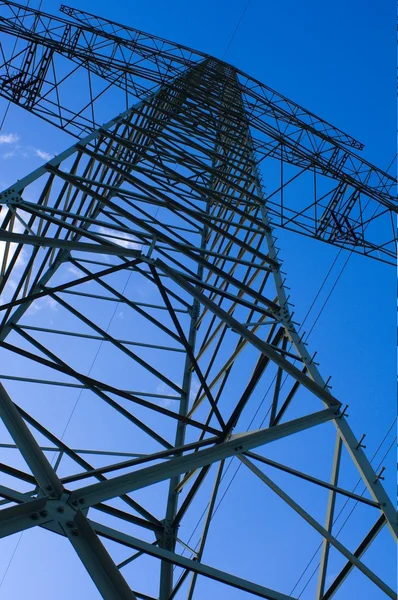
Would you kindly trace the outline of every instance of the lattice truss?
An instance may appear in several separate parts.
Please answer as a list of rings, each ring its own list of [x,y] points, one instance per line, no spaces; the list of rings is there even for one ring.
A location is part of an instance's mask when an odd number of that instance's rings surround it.
[[[209,598],[207,579],[218,581],[211,597],[232,597],[231,586],[250,595],[277,600],[291,599],[280,581],[281,568],[299,574],[298,557],[307,538],[322,542],[315,599],[346,598],[345,586],[360,577],[372,596],[396,598],[395,592],[362,557],[385,525],[397,535],[395,510],[350,427],[340,401],[332,395],[291,314],[282,267],[275,244],[274,227],[280,225],[386,262],[392,261],[394,231],[392,216],[396,209],[392,178],[353,153],[361,144],[228,64],[172,43],[62,6],[73,22],[2,1],[0,29],[11,36],[2,42],[1,95],[80,138],[75,144],[1,194],[0,341],[3,386],[0,391],[2,473],[0,527],[2,537],[23,531],[40,541],[43,529],[68,538],[104,599]],[[255,583],[246,577],[238,559],[231,570],[221,556],[226,539],[239,557],[241,544],[229,530],[212,536],[211,524],[226,463],[233,456],[241,462],[250,491],[262,507],[257,526],[248,518],[248,536],[263,536],[264,553]],[[335,511],[348,497],[359,502],[361,520],[341,542],[332,530]],[[100,127],[95,113],[116,92],[121,92],[128,108]],[[88,95],[66,102],[76,73],[89,77]],[[355,471],[367,488],[363,495],[350,491],[347,476]],[[190,534],[205,506],[198,545],[190,547]],[[262,426],[253,429],[253,408],[263,400]],[[266,532],[276,518],[280,521],[277,540]],[[278,577],[264,566],[271,555],[279,568]],[[239,521],[244,506],[231,507]],[[263,188],[259,168],[260,162],[268,184]],[[61,428],[72,417],[73,427]]]

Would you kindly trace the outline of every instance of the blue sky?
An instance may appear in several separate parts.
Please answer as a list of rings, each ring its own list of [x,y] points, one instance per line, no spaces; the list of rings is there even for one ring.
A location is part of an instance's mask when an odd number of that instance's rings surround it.
[[[395,7],[391,1],[376,5],[369,1],[338,1],[328,6],[314,0],[298,3],[293,0],[274,2],[252,0],[232,41],[225,59],[352,135],[365,144],[364,157],[386,170],[395,156]],[[367,454],[372,455],[391,423],[395,412],[395,339],[395,274],[391,267],[352,255],[310,338],[310,348],[317,350],[323,375],[332,375],[333,393],[349,405],[350,422],[356,434],[367,432]],[[181,1],[140,3],[75,0],[75,6],[218,56],[223,57],[246,3],[220,0],[189,2]],[[0,136],[14,135],[14,141],[0,141],[0,182],[5,186],[37,167],[46,156],[55,154],[71,143],[71,138],[12,106]],[[279,232],[279,240],[298,321],[302,320],[338,250],[287,232]],[[27,544],[22,541],[2,586],[6,598],[22,598],[23,584],[15,584],[17,573],[26,560]],[[231,505],[245,503],[244,486],[249,479],[239,473],[229,492]],[[344,251],[307,322],[311,325],[346,257]],[[384,463],[387,467],[385,485],[394,494],[394,452],[390,452]],[[215,520],[215,534],[222,536],[231,515],[221,509]],[[11,541],[5,549],[0,565],[0,579],[14,547]],[[263,562],[260,555],[258,562],[244,567],[245,572],[254,579]],[[393,563],[379,559],[379,567],[393,577]],[[300,557],[304,568],[314,549],[314,541],[309,539],[306,556]],[[396,434],[393,429],[377,456],[381,458]],[[251,525],[242,520],[235,525],[243,537]],[[56,3],[44,0],[42,6],[44,11],[55,12]],[[262,507],[249,505],[249,509],[261,520]],[[86,598],[98,598],[88,581]],[[244,598],[244,593],[232,591],[228,598]],[[69,553],[67,563],[70,568],[78,562]],[[205,582],[200,582],[199,591],[208,589]],[[32,558],[32,578],[37,575]],[[378,596],[362,596],[366,600],[372,600]]]

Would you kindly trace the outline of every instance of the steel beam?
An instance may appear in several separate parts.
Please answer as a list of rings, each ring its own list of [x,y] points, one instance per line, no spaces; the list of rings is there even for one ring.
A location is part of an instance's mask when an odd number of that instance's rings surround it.
[[[19,449],[23,457],[37,481],[43,492],[54,497],[60,497],[64,490],[63,485],[40,448],[34,437],[25,423],[5,389],[0,382],[0,416]]]
[[[63,530],[83,563],[101,595],[104,600],[137,600],[137,598],[126,582],[105,548],[92,528],[90,523],[80,510],[75,515],[73,526],[63,525]]]
[[[182,567],[193,572],[218,581],[262,598],[270,600],[296,600],[292,597],[230,574],[197,561],[192,560],[139,539],[96,522],[90,520],[91,527],[99,535],[111,540],[117,541],[122,544],[140,550],[149,555]]]
[[[396,593],[370,569],[362,562],[340,542],[323,527],[297,503],[248,459],[244,455],[239,455],[240,460],[271,489],[292,508],[333,546],[378,587],[388,596],[394,600],[396,600]]]
[[[166,464],[162,463],[124,475],[97,484],[93,484],[73,491],[68,502],[78,500],[83,507],[88,507],[132,491],[145,487],[172,477],[224,459],[237,454],[282,438],[329,421],[335,417],[335,409],[325,409],[319,412],[287,422],[269,429],[265,429],[247,433],[235,434],[227,441],[217,444],[211,448],[197,451],[191,454],[169,460]]]

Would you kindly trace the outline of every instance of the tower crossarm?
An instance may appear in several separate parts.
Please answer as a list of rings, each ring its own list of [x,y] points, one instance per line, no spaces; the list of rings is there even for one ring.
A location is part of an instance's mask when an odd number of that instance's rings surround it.
[[[217,75],[225,78],[225,63],[206,54],[120,24],[63,5],[60,10],[73,20],[57,17],[4,0],[0,5],[0,30],[7,35],[2,46],[0,73],[0,95],[79,138],[85,135],[108,119],[109,98],[127,107],[162,85],[174,85],[174,81],[193,66],[203,63]],[[396,237],[393,215],[397,210],[394,177],[365,160],[354,151],[364,147],[353,138],[252,77],[231,66],[230,74],[238,79],[247,124],[251,133],[257,164],[271,157],[280,163],[280,178],[266,194],[273,224],[390,263],[395,261],[394,245]],[[306,177],[312,178],[305,197],[295,191],[292,181],[299,183]],[[242,111],[230,106],[231,117],[242,119]],[[80,96],[71,102],[71,91],[78,84]],[[212,98],[208,107],[212,110]]]
[[[329,137],[346,146],[362,150],[364,145],[351,136],[332,125],[276,91],[242,72],[238,71],[246,79],[245,86],[254,95],[272,104],[276,116],[282,121],[299,123],[304,127]],[[100,30],[105,34],[116,35],[124,39],[132,41],[141,36],[154,42],[170,46],[175,44],[160,37],[149,35],[127,26],[62,4],[60,10],[70,17],[86,26]],[[181,51],[189,52],[206,57],[207,55],[179,44]]]
[[[61,4],[61,11],[79,23],[60,18],[13,2],[3,1],[0,4],[0,30],[29,42],[51,47],[53,51],[66,54],[72,61],[85,62],[84,66],[102,77],[111,79],[113,83],[139,95],[145,94],[152,85],[166,82],[194,63],[207,58],[207,54],[147,33],[96,16]],[[364,145],[352,137],[276,91],[242,72],[238,71],[244,80],[244,88],[247,93],[263,112],[267,104],[272,115],[282,123],[295,125],[314,135],[319,135],[347,147],[362,150]],[[5,68],[10,67],[9,62],[3,58]],[[7,81],[4,77],[2,88],[7,87]]]

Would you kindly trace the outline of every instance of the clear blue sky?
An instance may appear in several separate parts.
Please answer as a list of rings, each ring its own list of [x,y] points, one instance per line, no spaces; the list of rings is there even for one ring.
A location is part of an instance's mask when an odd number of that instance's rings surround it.
[[[364,157],[386,170],[396,154],[395,49],[395,4],[390,0],[377,4],[368,0],[337,0],[333,2],[282,0],[278,2],[252,0],[231,43],[231,38],[247,1],[207,0],[189,2],[185,0],[140,2],[75,0],[74,6],[184,44],[222,58],[228,47],[225,59],[337,126],[365,144]],[[333,393],[349,405],[350,423],[357,435],[367,431],[367,454],[371,457],[395,416],[395,274],[393,268],[353,255],[311,335],[310,347],[318,352],[322,374],[332,375]],[[18,142],[0,145],[0,186],[4,188],[39,165],[46,153],[53,156],[71,143],[71,138],[12,106],[2,132],[19,136]],[[42,533],[48,551],[44,567],[34,555],[28,558],[29,536],[22,540],[0,589],[0,596],[12,600],[23,599],[27,585],[19,573],[27,571],[39,590],[33,598],[46,597],[54,582],[52,571],[75,590],[74,597],[95,600],[98,596],[72,553],[65,553],[64,567],[60,572],[49,535]],[[298,321],[302,320],[338,250],[288,232],[279,232],[279,240]],[[240,472],[228,493],[230,498],[214,519],[214,536],[220,535],[220,545],[228,544],[233,530],[242,542],[243,549],[251,543],[256,521],[237,520],[232,506],[243,506],[261,522],[265,507],[252,503],[257,487],[249,499],[245,492],[246,484],[257,486],[256,481]],[[222,596],[219,584],[200,581],[198,597],[208,597],[209,589],[215,590],[212,597],[234,599],[250,597],[232,589]],[[261,556],[261,545],[257,540],[258,560],[242,566],[240,573],[256,581],[261,570],[272,558]],[[387,537],[384,531],[378,541],[380,574],[385,572],[394,584],[394,556],[384,557],[382,549]],[[308,320],[311,325],[346,257],[342,252],[330,279]],[[391,495],[395,494],[395,450],[383,462],[387,467],[385,484]],[[229,556],[227,564],[217,555],[214,543],[204,559],[232,572],[236,562]],[[15,546],[16,538],[3,544],[0,560],[0,581]],[[374,589],[374,595],[362,594],[360,578],[354,580],[351,597],[372,600],[384,597]],[[296,559],[303,569],[316,547],[312,538],[302,555]],[[284,587],[280,572],[270,573],[271,585],[288,594],[292,587]],[[394,438],[395,427],[376,457],[376,465]],[[41,9],[55,13],[58,3],[44,0]],[[109,118],[120,111],[116,106],[110,108]],[[0,117],[6,105],[0,101]],[[57,600],[68,596],[56,592]],[[354,475],[347,486],[357,482]],[[70,582],[73,567],[76,579]]]

